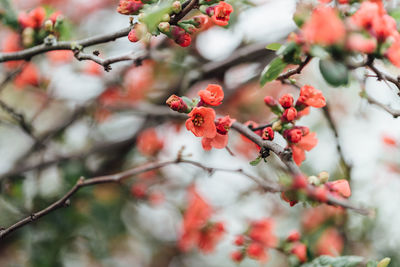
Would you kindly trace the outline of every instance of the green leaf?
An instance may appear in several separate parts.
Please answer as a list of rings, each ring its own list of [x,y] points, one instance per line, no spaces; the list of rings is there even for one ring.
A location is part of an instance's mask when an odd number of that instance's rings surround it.
[[[148,31],[152,34],[159,34],[158,27],[159,23],[161,23],[165,14],[169,14],[173,12],[172,9],[172,4],[175,0],[166,0],[164,1],[160,1],[159,4],[153,5],[148,5],[142,10],[143,12],[143,16],[141,19],[142,22],[146,24]]]
[[[266,49],[270,50],[275,51],[279,50],[282,45],[279,43],[272,43],[268,45],[267,44]]]
[[[344,86],[342,85],[347,85],[349,81],[349,73],[347,67],[342,63],[337,61],[326,59],[322,59],[324,60],[320,60],[319,65],[320,71],[323,77],[326,81],[329,84],[335,87]]]
[[[250,165],[255,166],[259,164],[262,158],[260,156],[258,157],[254,160],[250,162]]]
[[[375,261],[369,261],[366,266],[367,267],[377,267],[377,264],[379,264]]]
[[[261,86],[263,86],[268,82],[275,80],[284,69],[287,65],[280,57],[277,57],[266,66],[263,71],[261,75],[260,82]]]
[[[321,59],[327,59],[329,57],[329,53],[322,47],[317,45],[315,45],[311,47],[310,51],[310,55],[314,57],[317,57]]]
[[[359,264],[363,262],[363,258],[362,257],[354,256],[348,256],[336,257],[324,256],[320,256],[311,262],[301,265],[301,267],[355,267]]]

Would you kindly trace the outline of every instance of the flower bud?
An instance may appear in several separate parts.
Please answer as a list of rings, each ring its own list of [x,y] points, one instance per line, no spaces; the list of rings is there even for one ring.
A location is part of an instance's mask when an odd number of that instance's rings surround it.
[[[264,99],[265,104],[269,107],[272,108],[270,107],[274,107],[278,105],[278,103],[274,98],[270,96],[266,96]]]
[[[242,251],[238,250],[239,251],[234,251],[231,255],[231,259],[235,262],[240,263],[244,258],[244,253]]]
[[[164,14],[161,19],[162,22],[169,22],[170,20],[170,15],[168,14]]]
[[[49,32],[53,31],[53,22],[50,20],[46,20],[44,24],[44,29]]]
[[[328,198],[328,190],[323,186],[319,186],[321,187],[316,187],[312,193],[312,196],[318,201],[323,203],[327,202]]]
[[[295,189],[299,189],[304,188],[306,187],[308,183],[307,182],[307,178],[306,180],[305,176],[300,174],[301,175],[297,175],[294,177],[292,187]]]
[[[283,114],[282,117],[283,120],[287,122],[290,122],[294,120],[297,116],[297,110],[293,107],[289,107],[291,108],[286,109]]]
[[[278,131],[279,132],[282,128],[282,124],[280,120],[278,121],[277,121],[272,124],[272,128],[274,131]]]
[[[329,176],[330,176],[328,172],[324,171],[322,173],[321,171],[318,175],[319,181],[320,179],[320,183],[324,184],[325,183],[329,180]]]
[[[22,33],[22,39],[23,45],[27,47],[28,46],[32,45],[34,41],[33,36],[34,36],[34,32],[33,28],[29,27],[28,27],[24,29]]]
[[[178,96],[174,95],[172,95],[167,99],[166,104],[173,110],[182,113],[186,113],[190,110],[188,110],[188,106],[186,104],[183,100],[183,99]]]
[[[170,24],[167,22],[161,22],[158,26],[158,28],[161,32],[166,33],[170,31]]]
[[[294,242],[299,241],[301,236],[299,232],[297,230],[293,230],[293,232],[292,230],[286,240],[289,242]]]
[[[128,37],[129,41],[134,42],[136,42],[140,40],[140,38],[138,38],[137,33],[135,29],[133,29],[129,32]]]
[[[280,97],[279,102],[283,108],[289,108],[293,106],[293,104],[294,100],[292,95],[290,94],[284,94],[284,95]]]
[[[234,243],[234,244],[238,246],[242,246],[244,243],[245,239],[243,235],[238,235],[235,240]]]
[[[173,1],[172,7],[172,11],[177,14],[178,13],[182,10],[182,7],[180,1],[175,1],[174,3]]]
[[[143,6],[143,3],[139,0],[120,0],[117,10],[120,14],[127,15],[137,15],[139,11]]]
[[[320,179],[319,181],[318,177],[314,176],[309,176],[307,179],[308,183],[312,184],[313,185],[319,185],[320,183]]]
[[[301,130],[296,128],[291,128],[293,129],[285,130],[283,134],[284,138],[288,140],[289,142],[294,143],[298,143],[301,139],[303,135]]]
[[[265,140],[273,140],[274,138],[274,132],[272,128],[271,127],[267,127],[263,129],[262,134],[262,139]]]

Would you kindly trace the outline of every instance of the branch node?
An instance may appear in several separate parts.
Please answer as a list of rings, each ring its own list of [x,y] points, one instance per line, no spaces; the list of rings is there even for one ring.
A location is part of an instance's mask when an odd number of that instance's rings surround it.
[[[34,213],[30,215],[30,220],[32,221],[36,219],[36,215]]]
[[[94,50],[93,53],[93,55],[98,56],[100,55],[100,52],[98,50]]]

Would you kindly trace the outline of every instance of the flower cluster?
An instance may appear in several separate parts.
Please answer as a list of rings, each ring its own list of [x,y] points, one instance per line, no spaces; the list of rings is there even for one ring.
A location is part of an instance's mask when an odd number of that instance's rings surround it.
[[[190,45],[192,40],[191,35],[203,29],[208,28],[209,23],[221,26],[225,26],[229,24],[230,14],[234,11],[231,5],[222,1],[202,1],[198,9],[204,15],[197,15],[188,19],[178,21],[170,24],[171,19],[175,19],[183,9],[180,1],[176,1],[167,3],[155,3],[151,1],[139,0],[120,0],[117,10],[120,14],[127,15],[139,15],[139,23],[130,31],[128,38],[131,42],[135,42],[147,39],[153,35],[157,35],[161,32],[167,36],[176,43],[184,48]]]
[[[309,85],[305,85],[300,90],[300,94],[296,102],[291,94],[285,94],[280,97],[278,101],[270,96],[266,96],[264,99],[265,104],[270,108],[272,112],[279,116],[272,124],[272,127],[267,127],[262,131],[257,133],[267,140],[272,140],[274,136],[273,131],[277,131],[287,140],[288,144],[292,151],[294,161],[299,165],[305,160],[305,151],[309,151],[316,146],[318,141],[315,133],[311,133],[307,127],[303,126],[296,126],[295,122],[304,115],[308,114],[310,107],[320,108],[326,105],[325,99],[322,92]]]
[[[200,98],[191,100],[184,97],[180,97],[173,95],[168,98],[166,102],[171,109],[182,113],[188,113],[189,118],[186,120],[185,127],[197,137],[202,137],[202,145],[205,150],[210,150],[213,148],[221,149],[227,146],[228,140],[228,132],[232,124],[235,120],[227,116],[216,119],[216,115],[214,110],[209,106],[217,106],[221,104],[224,97],[224,94],[221,86],[214,84],[209,84],[207,88],[198,92]]]
[[[258,260],[261,262],[266,262],[268,258],[267,250],[270,248],[273,248],[277,246],[278,240],[273,231],[274,227],[274,223],[272,219],[267,218],[251,222],[248,230],[244,233],[236,237],[234,244],[239,247],[239,250],[233,252],[231,255],[232,260],[236,262],[240,262],[247,256],[253,259]]]
[[[348,3],[351,1],[338,1],[342,6],[340,11],[330,6],[322,4],[313,9],[312,12],[305,12],[300,9],[295,15],[295,19],[301,30],[299,35],[293,34],[290,39],[300,46],[304,52],[313,54],[313,46],[322,46],[334,57],[334,51],[339,51],[344,55],[352,55],[352,53],[363,53],[372,55],[377,58],[381,58],[385,57],[390,60],[393,65],[400,66],[400,53],[398,48],[400,47],[400,35],[398,31],[395,19],[387,13],[381,1],[367,0],[369,1],[363,1],[356,12],[353,11],[353,7]],[[331,1],[319,1],[322,3],[328,3]]]
[[[190,187],[189,192],[189,203],[184,215],[182,227],[182,233],[178,245],[182,251],[187,251],[196,246],[205,253],[212,252],[217,244],[221,239],[225,232],[225,228],[223,222],[214,222],[210,221],[213,212],[212,208],[200,195],[196,190],[195,187]]]
[[[293,180],[291,184],[291,188],[286,191],[281,193],[281,197],[292,206],[298,203],[298,199],[300,199],[299,194],[303,194],[305,192],[308,197],[321,203],[327,203],[329,194],[337,198],[349,198],[351,195],[351,191],[350,186],[347,180],[343,179],[338,180],[334,181],[328,181],[330,175],[326,172],[322,172],[315,176],[310,176],[306,178],[305,176],[301,175],[296,176]],[[312,187],[307,187],[308,184],[312,185]],[[303,191],[299,191],[300,188]]]
[[[299,261],[303,263],[307,261],[307,246],[302,242],[301,241],[301,235],[297,230],[293,230],[286,239],[283,246],[289,253],[295,255]]]
[[[24,47],[28,47],[42,42],[46,36],[54,37],[58,34],[57,30],[62,24],[63,17],[59,11],[54,12],[47,16],[44,8],[40,6],[34,9],[27,13],[23,12],[19,13],[18,18],[18,22],[22,30],[22,43]]]

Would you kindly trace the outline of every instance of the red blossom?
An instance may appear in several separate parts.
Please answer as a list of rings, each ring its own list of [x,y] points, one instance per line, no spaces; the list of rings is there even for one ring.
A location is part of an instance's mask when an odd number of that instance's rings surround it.
[[[276,107],[278,105],[278,101],[276,101],[273,97],[269,96],[267,96],[264,98],[264,102],[268,107],[272,108],[270,107]]]
[[[377,43],[375,39],[371,38],[366,38],[364,35],[356,33],[357,34],[351,34],[347,39],[346,44],[346,48],[351,51],[365,53],[369,54],[370,53],[374,52],[377,46]]]
[[[139,10],[143,7],[143,3],[139,0],[120,0],[117,10],[120,14],[127,15],[133,15],[137,14]]]
[[[153,156],[155,155],[163,148],[164,144],[163,140],[159,138],[155,129],[151,128],[144,131],[138,136],[137,141],[137,147],[140,153],[147,156]]]
[[[302,27],[302,33],[306,41],[312,44],[331,45],[342,42],[344,40],[346,32],[345,27],[343,21],[339,17],[337,13],[333,8],[326,6],[321,6],[313,10],[311,17]]]
[[[255,242],[251,242],[247,248],[247,252],[248,256],[254,259],[258,260],[263,263],[267,261],[268,259],[268,255],[265,250],[261,243]]]
[[[175,95],[171,95],[166,101],[166,104],[173,110],[178,112],[185,113],[189,111],[187,104],[185,103],[181,97]]]
[[[300,231],[294,230],[292,230],[289,234],[289,235],[286,240],[289,242],[294,242],[299,241],[301,236],[299,232]]]
[[[215,112],[213,109],[205,107],[196,107],[188,114],[189,118],[185,123],[187,130],[192,131],[193,134],[198,137],[214,138],[216,134],[216,127],[214,122],[215,118]]]
[[[293,104],[294,100],[292,95],[290,94],[285,94],[279,98],[279,102],[283,108],[289,108],[293,106]]]
[[[217,131],[219,134],[226,135],[228,132],[232,124],[236,121],[235,119],[231,119],[229,115],[222,117],[217,119],[216,126]]]
[[[297,110],[293,107],[289,107],[291,108],[286,109],[283,113],[282,117],[283,121],[290,122],[294,120],[295,118],[296,120],[297,114]]]
[[[226,147],[228,143],[228,136],[227,134],[223,135],[217,132],[215,136],[212,138],[203,137],[202,142],[202,146],[204,150],[211,150],[213,147],[217,149],[221,149]]]
[[[322,234],[318,240],[316,244],[316,253],[319,255],[324,255],[335,256],[339,255],[342,251],[344,246],[344,242],[343,238],[338,231],[334,228],[327,228]]]
[[[274,132],[272,128],[271,127],[267,127],[263,129],[262,134],[262,139],[267,140],[273,140],[274,138]]]
[[[209,84],[205,90],[200,90],[198,93],[202,102],[207,105],[212,106],[217,106],[221,104],[224,97],[224,93],[221,86],[216,84]]]
[[[309,85],[305,85],[301,88],[300,92],[300,96],[297,101],[296,106],[306,104],[304,105],[311,106],[316,108],[320,108],[326,106],[326,102],[324,97],[321,91],[316,89],[313,87]]]
[[[273,233],[274,223],[272,219],[267,218],[261,220],[252,222],[251,225],[249,232],[249,237],[254,241],[258,242],[263,245],[261,246],[270,247],[274,247],[277,245],[277,241],[278,241],[276,237]]]
[[[14,84],[18,89],[22,89],[24,87],[29,85],[36,86],[39,84],[39,73],[37,67],[32,63],[27,63],[23,68],[21,72],[16,76],[14,80]]]
[[[292,144],[290,146],[292,150],[293,158],[296,164],[300,166],[301,164],[305,159],[305,150],[309,151],[317,145],[318,141],[316,137],[316,133],[312,132],[302,137],[301,139],[298,143]]]
[[[307,248],[305,244],[301,243],[295,243],[292,248],[291,251],[292,254],[296,255],[299,260],[303,263],[307,261]]]
[[[241,250],[237,250],[239,251],[235,251],[231,253],[231,259],[235,262],[239,263],[243,260],[245,255],[244,254]]]
[[[347,180],[343,179],[334,181],[330,182],[327,182],[325,185],[331,192],[339,194],[342,198],[343,197],[347,198],[351,196],[351,191],[350,186]]]
[[[28,27],[36,29],[41,27],[44,22],[46,16],[46,12],[44,8],[42,7],[38,7],[28,12],[30,13],[20,13],[18,16],[18,21],[23,28],[28,28]]]
[[[218,5],[213,8],[214,9],[213,12],[214,12],[211,18],[213,22],[217,25],[222,26],[227,26],[230,18],[230,15],[233,11],[233,9],[231,5],[225,2],[221,1]]]
[[[139,36],[138,35],[136,30],[134,29],[133,29],[129,32],[128,36],[128,40],[131,42],[137,42],[141,39],[137,37]]]
[[[204,252],[211,252],[214,250],[215,246],[220,240],[225,231],[223,223],[219,222],[215,223],[210,223],[209,220],[212,214],[212,208],[198,193],[193,186],[189,190],[190,198],[189,203],[184,215],[182,229],[182,234],[178,243],[179,247],[182,251],[187,251],[196,246]]]

